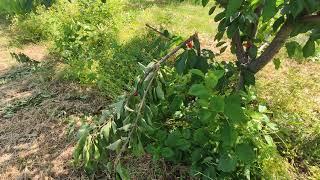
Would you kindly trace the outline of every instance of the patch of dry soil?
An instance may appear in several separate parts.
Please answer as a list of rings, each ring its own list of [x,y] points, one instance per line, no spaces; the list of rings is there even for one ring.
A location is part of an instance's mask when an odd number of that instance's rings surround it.
[[[67,129],[68,125],[65,120],[69,116],[80,117],[90,114],[97,114],[104,105],[106,99],[98,93],[91,89],[82,87],[73,83],[47,82],[39,81],[41,75],[30,71],[29,67],[17,64],[10,56],[10,52],[22,52],[33,59],[39,61],[45,60],[47,56],[47,51],[45,47],[34,45],[30,45],[26,46],[21,49],[14,49],[9,47],[9,35],[6,31],[5,26],[0,25],[0,180],[21,179],[85,179],[84,175],[73,168],[71,162],[72,152],[75,142],[74,137],[67,137]]]

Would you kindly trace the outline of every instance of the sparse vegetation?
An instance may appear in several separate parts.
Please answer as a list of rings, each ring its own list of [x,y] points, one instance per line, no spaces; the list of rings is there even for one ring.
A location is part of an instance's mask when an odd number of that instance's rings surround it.
[[[42,62],[14,49],[11,53],[23,67],[0,75],[0,87],[7,93],[6,87],[16,81],[20,82],[24,78],[31,80],[35,84],[28,88],[44,86],[30,95],[12,100],[5,100],[8,96],[4,94],[0,108],[0,121],[6,121],[4,131],[0,131],[0,137],[11,131],[9,121],[16,122],[17,118],[28,111],[35,112],[37,107],[43,111],[41,118],[58,119],[55,123],[62,127],[68,143],[75,147],[72,157],[70,152],[67,161],[73,162],[73,166],[64,166],[71,170],[66,174],[78,178],[86,176],[90,179],[102,177],[124,179],[166,179],[170,178],[223,179],[318,179],[320,175],[320,121],[319,44],[319,17],[320,4],[314,0],[267,1],[201,0],[180,2],[174,1],[117,0],[37,1],[20,1],[0,2],[1,15],[6,16],[10,22],[11,45],[23,46],[29,43],[44,43],[49,49],[49,60]],[[52,90],[57,82],[79,83],[85,91],[58,90],[59,94]],[[95,87],[104,95],[97,103],[90,102],[91,92],[96,92]],[[28,160],[19,156],[17,162],[24,168],[31,164]],[[28,134],[36,138],[38,134],[31,130]],[[31,122],[33,117],[27,116],[25,122]],[[166,57],[175,47],[179,47],[170,56]],[[166,63],[157,64],[162,57]],[[0,166],[1,176],[5,168]],[[69,172],[78,168],[78,172]],[[52,145],[45,143],[48,148]]]

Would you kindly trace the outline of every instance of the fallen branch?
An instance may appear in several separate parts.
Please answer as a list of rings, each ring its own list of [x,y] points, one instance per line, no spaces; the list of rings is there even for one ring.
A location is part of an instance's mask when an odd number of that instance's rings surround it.
[[[132,128],[133,127],[129,133],[125,143],[122,146],[114,161],[114,165],[115,175],[116,173],[116,168],[124,151],[125,151],[135,130],[136,130],[138,121],[141,117],[143,108],[146,102],[146,100],[148,93],[147,93],[150,89],[153,82],[157,74],[157,73],[160,69],[161,64],[162,64],[172,56],[175,54],[188,43],[196,38],[198,38],[198,34],[196,33],[195,33],[172,50],[172,51],[162,58],[156,63],[153,66],[148,72],[145,72],[144,77],[140,79],[139,83],[142,83],[151,72],[155,72],[154,73],[145,90],[144,89],[144,94],[139,104],[137,111],[137,116],[134,121],[133,124]],[[132,94],[128,95],[132,97]]]
[[[187,39],[181,43],[169,53],[165,56],[162,58],[155,64],[154,65],[149,71],[145,72],[144,77],[140,79],[139,83],[142,83],[144,80],[150,73],[151,72],[156,68],[158,68],[158,67],[172,56],[175,54],[188,43],[192,41],[196,38],[198,38],[198,33],[196,33],[194,34]]]

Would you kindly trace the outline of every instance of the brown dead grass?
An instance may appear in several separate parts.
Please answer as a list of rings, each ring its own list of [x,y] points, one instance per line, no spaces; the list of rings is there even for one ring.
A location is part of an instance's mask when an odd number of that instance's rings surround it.
[[[80,179],[85,178],[82,174],[74,170],[70,163],[74,143],[74,139],[67,137],[67,125],[63,119],[71,115],[79,117],[89,114],[97,114],[106,101],[104,97],[98,95],[99,93],[91,89],[81,88],[75,84],[52,83],[48,87],[54,95],[44,100],[37,106],[25,107],[17,112],[12,118],[4,118],[0,114],[0,179],[14,179],[26,176],[35,179]],[[15,80],[18,82],[6,84],[8,91],[9,97],[4,90],[2,93],[6,95],[0,97],[0,101],[5,101],[9,104],[24,98],[20,94],[26,94],[30,96],[37,94],[43,89],[42,84],[37,84],[31,88],[25,87],[33,82],[25,83],[20,82],[26,80]],[[87,95],[86,99],[78,98],[78,95]],[[20,92],[22,88],[24,92]],[[10,100],[6,100],[8,96]],[[2,104],[0,108],[4,108]]]
[[[21,52],[35,60],[39,61],[43,61],[47,59],[47,51],[45,47],[31,44],[23,47],[22,49],[10,48],[9,43],[8,34],[0,22],[0,78],[6,82],[0,83],[0,179],[6,180],[15,179],[85,179],[87,178],[83,173],[73,168],[71,163],[73,147],[75,143],[75,139],[67,136],[67,125],[65,119],[70,116],[81,118],[82,116],[99,114],[100,109],[105,105],[108,100],[95,90],[87,87],[81,87],[75,83],[51,81],[47,82],[41,81],[42,75],[38,73],[34,74],[30,71],[30,67],[19,65],[11,58],[10,52]],[[8,107],[17,105],[21,101],[38,98],[41,97],[36,104],[26,104],[22,107],[18,108],[12,117],[5,117]]]

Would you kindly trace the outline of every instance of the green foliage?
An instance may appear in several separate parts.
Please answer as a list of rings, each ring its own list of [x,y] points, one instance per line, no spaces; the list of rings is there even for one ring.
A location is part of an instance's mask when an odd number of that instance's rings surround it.
[[[316,52],[316,43],[319,38],[319,25],[317,20],[309,20],[308,17],[317,18],[319,17],[315,14],[320,12],[320,2],[313,0],[308,1],[292,0],[288,1],[280,0],[273,0],[263,1],[265,0],[245,1],[231,0],[229,1],[215,1],[215,5],[210,5],[215,9],[217,5],[223,9],[223,10],[215,16],[215,21],[219,22],[218,32],[215,39],[219,42],[223,42],[222,36],[226,33],[228,38],[232,39],[235,33],[240,32],[242,45],[246,42],[250,43],[250,47],[245,50],[251,59],[255,60],[259,54],[257,47],[262,46],[263,43],[271,41],[281,26],[292,26],[292,31],[290,37],[294,37],[300,34],[307,33],[308,39],[306,43],[301,48],[295,48],[302,43],[293,41],[286,47],[289,48],[288,53],[291,58],[296,50],[300,50],[305,58],[314,56]],[[236,48],[234,42],[231,45],[231,52],[235,53]],[[203,4],[207,5],[209,1],[203,0]],[[255,26],[258,26],[257,32],[255,32]]]
[[[47,41],[51,42],[52,46],[51,52],[61,57],[68,65],[64,72],[64,78],[77,81],[84,84],[91,84],[99,87],[107,95],[111,97],[115,97],[123,92],[129,86],[133,84],[133,78],[139,74],[139,63],[145,64],[150,62],[154,59],[159,58],[165,54],[173,42],[167,40],[150,31],[143,31],[139,30],[139,34],[124,41],[118,36],[122,36],[122,32],[126,31],[125,26],[130,23],[125,14],[121,13],[126,4],[118,1],[109,1],[108,5],[104,4],[99,1],[92,2],[80,1],[71,3],[65,0],[61,0],[48,9],[41,7],[38,8],[35,13],[31,13],[26,17],[16,17],[12,28],[18,36],[18,41]]]
[[[103,113],[102,117],[97,117],[89,124],[84,124],[79,132],[79,140],[74,155],[74,164],[84,167],[89,174],[99,169],[117,172],[117,178],[128,179],[129,175],[121,162],[111,163],[115,155],[120,157],[123,149],[139,157],[145,153],[151,154],[154,160],[164,159],[174,164],[181,164],[190,167],[190,175],[211,178],[259,179],[263,177],[267,179],[287,178],[281,167],[283,163],[272,137],[277,130],[275,124],[271,123],[267,115],[266,107],[260,105],[249,85],[255,83],[254,74],[245,69],[247,64],[236,63],[216,62],[214,56],[224,53],[229,47],[234,54],[238,51],[234,43],[228,44],[225,37],[232,40],[239,31],[241,45],[245,46],[245,54],[252,63],[263,53],[263,44],[269,43],[278,31],[287,24],[291,24],[290,42],[286,44],[287,52],[290,57],[302,56],[309,57],[315,54],[319,40],[319,26],[313,22],[301,23],[301,19],[308,15],[316,15],[320,8],[318,1],[248,0],[218,0],[212,3],[208,0],[193,1],[209,7],[204,10],[215,16],[214,21],[219,22],[218,31],[215,37],[220,54],[205,50],[200,51],[200,42],[194,41],[194,48],[184,47],[185,51],[178,55],[175,62],[160,70],[156,69],[154,63],[150,63],[153,59],[159,59],[166,54],[178,38],[170,39],[140,30],[136,32],[134,26],[140,27],[146,23],[160,24],[185,35],[199,28],[211,33],[207,19],[197,17],[207,15],[201,14],[199,8],[188,6],[154,6],[142,12],[134,12],[135,6],[125,6],[122,1],[88,1],[82,0],[71,3],[65,0],[61,0],[48,9],[40,6],[27,14],[16,16],[12,27],[19,35],[20,41],[31,41],[35,42],[45,40],[52,41],[54,53],[64,60],[68,66],[64,77],[86,84],[96,85],[108,95],[114,98],[125,90],[131,92]],[[247,87],[245,92],[236,90],[238,75],[244,75],[244,82]],[[312,161],[316,162],[319,154],[316,149],[304,144],[308,154],[312,154]],[[132,78],[139,74],[139,62],[145,73],[145,77],[139,77],[135,82]],[[295,37],[303,33],[308,38],[304,41],[297,41]],[[280,67],[280,59],[273,59],[276,68]],[[144,8],[153,4],[140,1]],[[139,19],[130,26],[134,18]],[[257,33],[253,32],[256,25],[258,29]],[[177,8],[182,15],[176,14]],[[130,88],[135,83],[135,89]],[[149,63],[147,67],[141,65]]]
[[[59,0],[48,9],[43,6],[37,6],[34,11],[27,14],[17,15],[12,18],[12,22],[11,28],[12,32],[16,35],[16,42],[19,43],[33,42],[46,41],[53,41],[60,37],[62,32],[62,26],[66,24],[70,24],[73,20],[73,19],[77,19],[80,15],[80,8],[79,3],[71,3],[66,0]]]
[[[277,130],[274,125],[264,113],[266,108],[260,108],[260,113],[253,91],[243,92],[236,92],[230,87],[225,87],[227,81],[232,80],[237,73],[235,66],[231,63],[218,63],[213,61],[212,57],[207,57],[204,50],[201,54],[197,54],[195,49],[186,49],[178,59],[186,63],[182,72],[178,72],[179,67],[173,68],[167,66],[160,70],[154,62],[143,68],[145,75],[136,80],[136,86],[128,96],[121,97],[118,102],[112,105],[92,124],[84,124],[80,132],[86,132],[80,138],[75,153],[74,159],[77,164],[82,166],[89,172],[107,166],[118,166],[118,161],[124,150],[130,152],[136,156],[140,156],[147,152],[152,155],[154,160],[164,159],[176,164],[183,164],[190,167],[190,176],[198,176],[203,174],[211,178],[220,177],[245,178],[245,171],[249,176],[257,178],[261,176],[259,168],[264,159],[274,155],[263,153],[267,149],[276,149],[269,134]],[[94,158],[94,146],[91,145],[89,149],[82,143],[89,140],[100,149],[105,147],[109,150],[102,152],[108,153],[95,161],[89,159]],[[115,164],[111,165],[114,152],[116,156]],[[117,167],[116,172],[121,176],[120,171]],[[186,52],[189,56],[183,56]]]
[[[23,15],[32,11],[35,7],[39,5],[44,5],[45,7],[49,7],[56,1],[54,0],[1,0],[0,5],[0,15]]]

